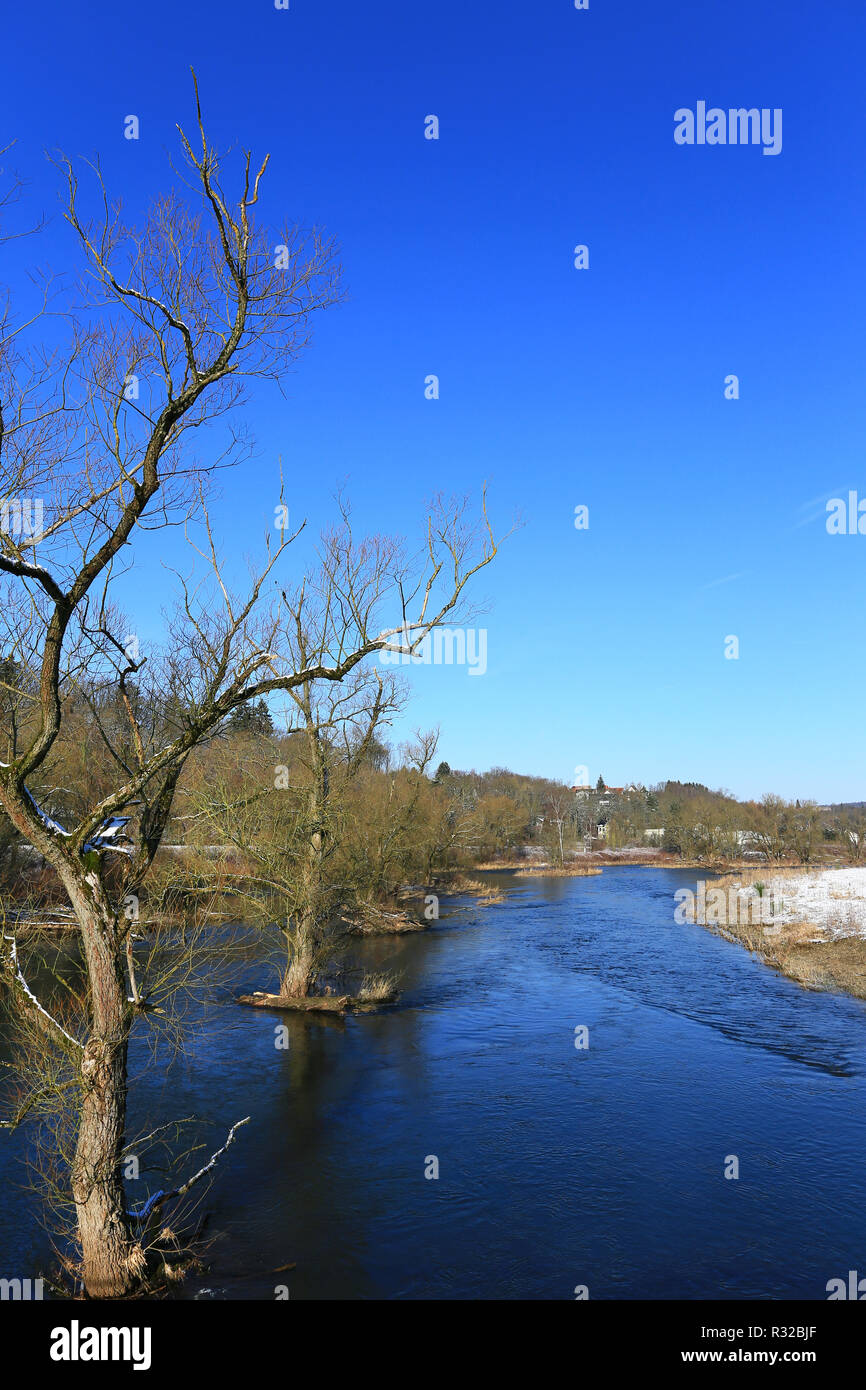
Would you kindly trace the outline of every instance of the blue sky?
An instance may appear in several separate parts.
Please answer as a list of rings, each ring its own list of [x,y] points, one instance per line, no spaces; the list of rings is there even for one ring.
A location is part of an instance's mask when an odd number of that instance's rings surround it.
[[[414,699],[399,730],[441,725],[441,755],[456,767],[504,766],[569,779],[579,764],[612,783],[694,778],[748,797],[768,790],[826,800],[866,798],[861,710],[866,677],[862,622],[866,536],[828,536],[824,502],[853,488],[865,497],[863,71],[866,12],[852,0],[829,7],[748,0],[718,6],[597,0],[580,13],[566,0],[528,5],[441,0],[434,6],[293,0],[287,13],[262,0],[152,0],[138,11],[92,0],[86,10],[51,2],[6,17],[2,139],[18,138],[15,163],[28,177],[30,206],[55,214],[55,181],[44,147],[101,157],[108,183],[134,214],[168,182],[175,121],[191,125],[190,63],[196,67],[211,136],[272,153],[263,213],[326,226],[341,242],[349,302],[324,318],[282,397],[263,388],[246,414],[257,438],[257,460],[223,479],[216,517],[224,545],[239,558],[254,550],[273,511],[276,458],[282,454],[292,516],[316,530],[333,518],[332,492],[344,481],[359,525],[416,535],[431,494],[489,489],[492,514],[504,529],[518,511],[524,523],[478,586],[489,643],[486,675],[441,666],[413,670]],[[783,109],[783,151],[772,158],[756,147],[679,147],[673,140],[675,110],[697,104]],[[141,631],[158,638],[168,581],[152,553],[136,577]],[[71,244],[55,219],[38,257],[67,260]],[[590,270],[573,268],[575,244],[590,246]],[[139,115],[141,139],[122,138],[126,114]],[[440,140],[424,140],[424,116],[439,116]],[[424,399],[427,374],[440,376],[440,400]],[[727,374],[739,376],[740,400],[723,398]],[[589,506],[589,530],[574,530],[576,505]],[[726,636],[739,637],[739,660],[724,659]]]

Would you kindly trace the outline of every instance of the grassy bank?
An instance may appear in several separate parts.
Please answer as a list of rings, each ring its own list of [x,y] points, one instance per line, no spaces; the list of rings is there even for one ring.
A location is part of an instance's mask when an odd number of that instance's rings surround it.
[[[832,912],[821,912],[822,921],[801,916],[797,904],[797,889],[806,881],[814,881],[816,870],[807,866],[788,866],[779,869],[751,868],[743,872],[724,874],[713,880],[707,889],[722,890],[730,903],[753,901],[758,892],[781,898],[781,911],[774,912],[770,923],[749,920],[749,911],[729,910],[723,914],[724,920],[713,920],[709,914],[695,915],[695,921],[716,933],[743,946],[764,962],[807,989],[843,992],[866,1000],[866,937],[851,930],[840,917],[837,925]],[[832,870],[825,865],[818,872],[827,880],[825,904],[843,906],[851,899],[846,892],[832,890]],[[840,878],[847,872],[841,868],[836,870]],[[787,906],[784,900],[786,892],[791,896]]]

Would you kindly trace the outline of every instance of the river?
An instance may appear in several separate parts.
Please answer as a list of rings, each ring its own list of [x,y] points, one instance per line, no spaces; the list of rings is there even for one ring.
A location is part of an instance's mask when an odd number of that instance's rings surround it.
[[[206,1149],[186,1162],[190,1172],[223,1142],[230,1124],[249,1114],[205,1199],[210,1269],[185,1283],[179,1298],[270,1298],[284,1285],[292,1299],[571,1299],[582,1285],[593,1299],[824,1299],[828,1280],[866,1269],[866,1208],[863,1179],[866,1009],[858,1000],[805,991],[702,927],[674,924],[674,891],[694,884],[694,872],[615,866],[589,878],[490,876],[507,890],[505,902],[487,907],[452,903],[440,922],[423,934],[358,942],[353,964],[400,973],[402,999],[385,1013],[334,1020],[250,1010],[234,1004],[234,993],[274,983],[254,951],[237,979],[204,1005],[189,1055],[166,1073],[138,1043],[133,1051],[134,1119],[143,1125],[192,1114],[207,1117]],[[24,1275],[45,1262],[45,1237],[26,1217],[29,1202],[11,1190],[14,1136],[0,1139],[0,1245]],[[588,1048],[575,1048],[575,1028],[588,1028]],[[280,1023],[287,1026],[288,1048],[274,1046]],[[739,1178],[724,1177],[735,1156]]]

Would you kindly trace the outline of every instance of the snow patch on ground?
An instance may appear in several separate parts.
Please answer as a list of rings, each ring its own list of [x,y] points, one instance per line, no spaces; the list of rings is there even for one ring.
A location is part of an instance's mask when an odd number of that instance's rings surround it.
[[[774,920],[779,924],[812,923],[823,928],[827,937],[866,936],[866,866],[818,871],[795,876],[779,875],[765,878],[765,893],[772,893],[774,902]]]

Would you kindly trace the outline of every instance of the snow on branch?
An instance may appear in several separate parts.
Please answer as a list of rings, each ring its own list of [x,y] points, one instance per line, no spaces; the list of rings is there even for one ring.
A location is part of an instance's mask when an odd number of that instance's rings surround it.
[[[129,1211],[128,1215],[143,1225],[153,1212],[169,1201],[184,1195],[202,1178],[214,1168],[219,1157],[224,1154],[232,1143],[236,1132],[239,1128],[249,1122],[249,1116],[234,1124],[229,1131],[225,1144],[213,1154],[208,1163],[206,1164],[179,1187],[170,1191],[160,1191],[148,1199],[141,1209]]]
[[[3,939],[10,943],[9,957],[16,981],[26,997],[30,1002],[58,1033],[77,1049],[83,1051],[82,1044],[68,1033],[46,1010],[29,987],[19,964],[15,937],[4,933]]]

